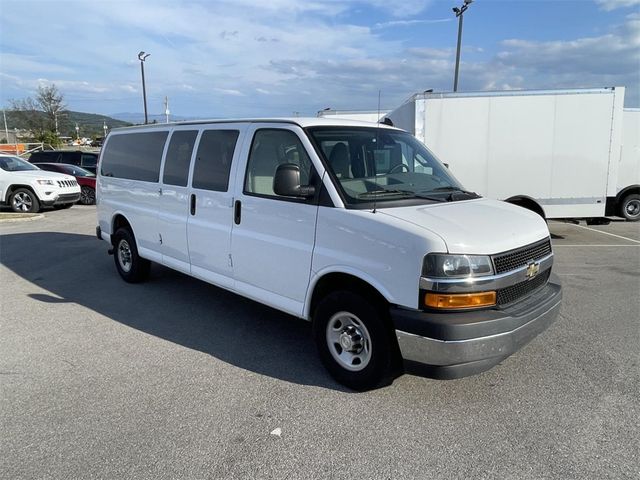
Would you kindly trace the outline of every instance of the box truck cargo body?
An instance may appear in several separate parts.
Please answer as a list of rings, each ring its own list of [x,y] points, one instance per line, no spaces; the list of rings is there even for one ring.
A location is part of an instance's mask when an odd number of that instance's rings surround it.
[[[546,218],[589,218],[618,213],[625,197],[638,190],[640,181],[630,174],[621,179],[618,169],[624,164],[625,171],[639,168],[633,162],[633,147],[630,147],[628,166],[622,160],[622,143],[624,87],[616,88],[469,93],[433,93],[419,94],[387,115],[394,125],[412,133],[446,163],[465,186],[487,197],[508,201],[538,212]],[[637,127],[629,127],[628,136],[637,142]]]

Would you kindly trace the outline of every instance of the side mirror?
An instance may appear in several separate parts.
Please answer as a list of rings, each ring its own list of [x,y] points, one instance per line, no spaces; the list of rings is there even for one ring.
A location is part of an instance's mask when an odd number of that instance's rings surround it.
[[[300,197],[307,198],[315,195],[315,187],[311,186],[302,186],[300,183],[300,169],[298,165],[290,163],[278,165],[274,179],[273,185],[273,189],[276,194],[281,196]]]

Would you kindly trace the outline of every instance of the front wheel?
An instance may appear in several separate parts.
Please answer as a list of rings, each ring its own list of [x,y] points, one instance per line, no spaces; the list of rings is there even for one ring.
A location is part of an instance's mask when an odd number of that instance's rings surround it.
[[[79,203],[83,205],[94,205],[96,201],[95,198],[95,189],[88,186],[82,186],[81,191]]]
[[[131,231],[125,228],[119,228],[114,235],[114,258],[117,271],[124,280],[129,283],[138,283],[143,281],[148,277],[150,269],[150,261],[139,256],[134,236]]]
[[[620,215],[629,221],[636,221],[640,220],[640,195],[636,194],[628,194],[622,201],[620,208]]]
[[[40,204],[38,198],[31,190],[24,188],[20,188],[11,193],[10,203],[13,211],[20,213],[36,213],[40,211]]]
[[[313,326],[315,342],[322,362],[332,376],[340,383],[355,390],[366,390],[378,387],[390,378],[392,364],[392,339],[384,321],[384,313],[375,308],[375,304],[368,301],[360,294],[349,291],[339,291],[330,294],[319,303],[315,313]]]

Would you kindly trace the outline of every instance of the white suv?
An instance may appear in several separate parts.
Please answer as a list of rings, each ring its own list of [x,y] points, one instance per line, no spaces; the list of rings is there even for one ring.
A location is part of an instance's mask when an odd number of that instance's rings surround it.
[[[52,206],[56,208],[68,208],[80,199],[80,187],[74,177],[67,175],[39,170],[37,166],[31,164],[25,160],[15,156],[0,155],[0,204],[8,204],[16,212],[23,212],[27,213],[38,212],[42,206]]]

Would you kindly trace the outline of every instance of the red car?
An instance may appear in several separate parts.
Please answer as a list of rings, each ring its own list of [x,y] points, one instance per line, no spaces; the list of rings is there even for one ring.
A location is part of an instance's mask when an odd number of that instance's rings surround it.
[[[74,165],[58,163],[37,163],[36,166],[41,169],[47,171],[62,173],[74,176],[81,188],[80,200],[77,202],[85,205],[94,205],[96,200],[95,194],[96,184],[96,176],[89,171]]]

